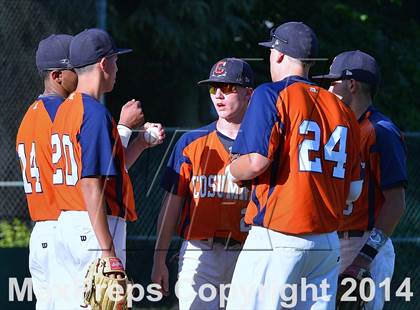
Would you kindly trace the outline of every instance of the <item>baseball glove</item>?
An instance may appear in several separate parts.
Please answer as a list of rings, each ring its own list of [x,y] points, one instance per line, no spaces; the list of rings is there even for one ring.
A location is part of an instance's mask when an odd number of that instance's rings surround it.
[[[360,292],[360,283],[363,278],[371,277],[371,273],[367,270],[354,265],[350,265],[343,273],[339,275],[338,280],[338,284],[336,300],[336,310],[360,310],[364,309],[365,301],[361,299]],[[356,287],[353,291],[350,283],[345,281],[343,285],[342,281],[347,278],[353,278],[356,282]],[[347,292],[350,292],[352,289],[352,292],[346,296],[352,297],[356,297],[355,301],[342,300],[343,295]],[[369,295],[368,290],[368,285],[366,288],[366,295]]]
[[[127,309],[127,277],[123,265],[119,259],[115,257],[108,257],[94,260],[89,267],[84,280],[84,303],[83,307],[88,307],[89,304],[92,310],[123,310]],[[118,274],[121,276],[117,278]]]

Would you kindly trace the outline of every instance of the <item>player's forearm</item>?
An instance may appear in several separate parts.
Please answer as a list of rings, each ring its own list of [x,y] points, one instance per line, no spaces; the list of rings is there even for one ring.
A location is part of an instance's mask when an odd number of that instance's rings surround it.
[[[132,142],[127,148],[125,153],[125,157],[126,167],[128,169],[133,165],[144,150],[148,148],[148,144],[146,142],[142,137],[142,133],[140,133]]]
[[[159,215],[157,227],[157,239],[155,248],[154,261],[157,263],[163,263],[165,262],[168,250],[179,219],[180,211],[182,207],[182,197],[175,195],[166,193],[163,203],[162,208]]]
[[[375,223],[375,227],[383,231],[387,236],[391,236],[396,227],[405,211],[405,189],[402,187],[396,187],[384,191],[385,201],[378,215],[378,217]]]
[[[112,237],[110,233],[104,205],[103,194],[103,182],[101,178],[81,178],[81,188],[89,217],[95,234],[102,251],[102,257],[115,256],[115,251]]]
[[[255,153],[243,155],[236,159],[230,166],[230,171],[234,178],[240,180],[249,180],[253,179],[261,174],[268,168],[271,163],[269,159],[259,154]]]
[[[405,210],[405,191],[403,187],[398,187],[384,191],[385,201],[381,209],[377,219],[368,239],[360,251],[359,255],[356,257],[352,264],[367,269],[376,256],[392,234]]]

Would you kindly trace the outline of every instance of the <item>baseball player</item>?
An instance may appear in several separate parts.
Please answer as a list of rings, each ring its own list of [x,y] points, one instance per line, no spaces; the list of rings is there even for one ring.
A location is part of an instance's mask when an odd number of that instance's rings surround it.
[[[369,270],[376,285],[375,290],[374,300],[365,305],[365,309],[382,309],[385,301],[384,288],[379,287],[380,283],[393,275],[395,255],[393,246],[390,237],[404,212],[405,208],[405,187],[407,183],[406,150],[402,135],[392,121],[377,110],[373,105],[372,100],[379,85],[380,77],[379,68],[374,58],[366,53],[357,50],[344,52],[335,57],[328,75],[313,77],[331,81],[330,91],[339,96],[352,110],[358,120],[361,131],[361,144],[362,164],[365,168],[365,175],[362,192],[358,200],[348,205],[344,213],[344,219],[339,226],[339,234],[341,249],[341,257],[340,272],[356,277],[360,270]]]
[[[57,259],[61,281],[60,285],[63,289],[56,304],[56,309],[77,309],[81,303],[84,277],[91,262],[97,258],[112,257],[115,264],[125,265],[125,253],[126,221],[136,221],[136,216],[132,186],[126,168],[123,146],[116,125],[109,112],[98,100],[102,94],[112,91],[116,77],[118,55],[131,52],[131,49],[117,49],[110,35],[101,29],[87,29],[74,37],[70,46],[70,61],[78,76],[77,89],[62,104],[58,110],[52,129],[51,141],[53,150],[52,163],[54,171],[53,181],[56,191],[57,203],[62,212],[58,218],[57,247]],[[149,146],[144,139],[140,134],[135,147],[140,151]],[[163,139],[164,133],[159,123],[149,126],[159,126],[159,141]],[[133,105],[139,104],[134,101]]]
[[[238,133],[239,127],[251,96],[254,77],[252,69],[245,61],[235,58],[226,58],[219,61],[212,67],[209,78],[198,83],[209,87],[210,96],[218,116],[218,120],[202,128],[185,133],[178,141],[168,162],[161,184],[166,193],[158,220],[157,237],[152,275],[152,281],[161,285],[164,294],[168,294],[168,271],[165,261],[171,238],[178,223],[178,233],[184,240],[180,249],[179,262],[178,285],[176,289],[180,309],[219,309],[220,285],[230,283],[234,268],[242,243],[245,239],[248,228],[243,221],[243,212],[249,200],[249,191],[246,187],[241,188],[225,178],[224,171],[230,159],[230,149]],[[211,284],[217,293],[212,300],[206,301],[199,295],[200,287]]]
[[[35,222],[30,239],[29,269],[31,273],[34,292],[37,300],[35,309],[53,309],[53,298],[51,293],[54,287],[53,283],[54,247],[54,238],[57,220],[60,212],[56,204],[52,187],[53,171],[50,164],[51,154],[50,140],[51,128],[57,109],[67,95],[76,88],[77,76],[68,63],[69,46],[73,36],[62,34],[57,34],[48,37],[40,41],[36,53],[36,66],[43,79],[44,91],[29,107],[20,125],[16,140],[16,150],[20,160],[23,183],[28,205],[31,220]]]
[[[288,22],[271,31],[271,40],[259,44],[270,49],[270,70],[273,83],[264,84],[256,88],[232,149],[232,153],[242,155],[225,169],[229,180],[253,180],[253,189],[250,202],[246,210],[245,223],[252,225],[234,271],[227,309],[280,309],[287,306],[297,309],[334,309],[339,263],[338,217],[345,205],[346,199],[353,201],[360,193],[359,129],[354,126],[356,120],[350,109],[333,95],[308,80],[308,73],[318,50],[318,42],[314,31],[302,22]]]

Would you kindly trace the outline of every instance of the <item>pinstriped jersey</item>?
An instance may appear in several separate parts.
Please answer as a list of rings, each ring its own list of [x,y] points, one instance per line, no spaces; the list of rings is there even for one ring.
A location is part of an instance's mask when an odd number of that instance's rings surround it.
[[[344,219],[340,226],[340,231],[357,230],[370,230],[374,227],[375,221],[384,202],[383,190],[389,189],[398,186],[405,186],[408,181],[406,163],[406,149],[402,134],[392,121],[381,113],[375,107],[370,106],[364,114],[359,119],[359,123],[361,130],[361,148],[362,164],[364,167],[364,181],[361,195],[353,204],[348,205],[344,213]]]
[[[222,139],[233,141],[216,130],[216,122],[207,126],[186,133],[178,140],[169,160],[161,184],[166,191],[186,198],[182,210],[181,221],[178,229],[179,235],[188,240],[193,240],[217,237],[229,237],[238,241],[245,240],[248,228],[243,221],[244,214],[249,198],[249,192],[247,188],[241,188],[232,182],[228,182],[224,174],[225,167],[229,164],[230,153],[222,142]]]
[[[115,123],[106,107],[92,97],[82,93],[74,92],[64,101],[57,112],[51,135],[53,152],[52,161],[54,169],[53,182],[55,186],[58,206],[61,210],[68,210],[81,211],[86,210],[85,204],[80,185],[80,178],[101,176],[105,177],[105,190],[104,194],[107,214],[122,217],[129,221],[133,221],[137,219],[131,182],[125,167],[124,150]]]
[[[256,88],[231,152],[239,154],[259,153],[272,161],[268,169],[253,180],[253,190],[245,219],[247,223],[266,227],[273,230],[289,234],[307,234],[332,232],[338,229],[338,223],[344,209],[351,181],[360,180],[360,131],[352,111],[334,95],[301,77],[293,76],[278,82],[264,84]]]
[[[52,150],[51,147],[51,128],[58,108],[65,99],[57,95],[41,95],[28,109],[19,127],[16,142],[16,149],[20,162],[22,173],[22,179],[30,216],[33,221],[56,220],[60,213],[59,209],[56,202],[52,181],[53,169],[51,163]]]

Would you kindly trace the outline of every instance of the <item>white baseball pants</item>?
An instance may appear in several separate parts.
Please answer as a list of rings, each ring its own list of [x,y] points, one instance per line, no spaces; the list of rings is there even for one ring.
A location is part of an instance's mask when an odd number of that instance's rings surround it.
[[[240,245],[236,245],[225,249],[225,246],[219,243],[212,243],[207,241],[193,240],[189,241],[185,240],[182,245],[179,257],[179,269],[178,280],[176,288],[176,293],[179,300],[179,309],[184,310],[188,309],[207,310],[224,309],[226,304],[229,288],[236,262],[240,252]]]
[[[36,309],[54,309],[53,294],[54,285],[53,280],[56,259],[55,256],[55,238],[57,221],[41,221],[36,222],[31,233],[29,245],[29,268],[32,279],[33,290],[37,300],[36,303]]]
[[[264,310],[287,309],[335,309],[335,303],[339,263],[339,241],[336,232],[323,234],[294,236],[280,233],[261,227],[253,226],[249,233],[242,251],[238,259],[232,280],[232,284],[227,306],[227,310],[244,310],[249,309]]]
[[[58,285],[58,292],[56,298],[55,309],[87,309],[85,308],[80,308],[83,298],[83,281],[89,266],[95,259],[101,257],[102,252],[93,230],[91,224],[87,211],[63,211],[58,219],[56,248],[57,254],[57,272],[60,276],[60,282]],[[125,266],[126,256],[125,250],[126,242],[126,223],[124,219],[113,216],[108,216],[108,225],[113,238],[116,254]]]

